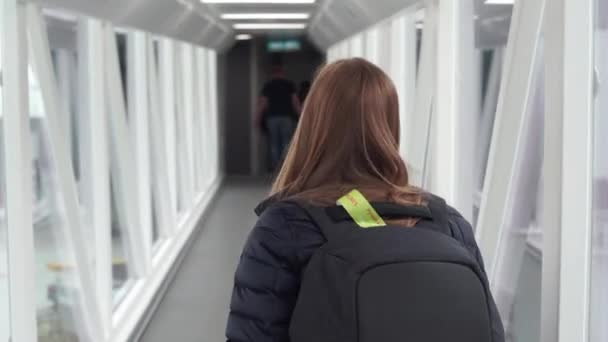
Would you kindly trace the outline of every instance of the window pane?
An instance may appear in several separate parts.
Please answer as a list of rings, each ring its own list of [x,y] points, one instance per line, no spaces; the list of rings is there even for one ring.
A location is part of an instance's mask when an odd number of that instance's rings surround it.
[[[175,56],[177,62],[175,65],[175,119],[176,153],[177,161],[176,159],[177,181],[178,198],[177,205],[178,215],[183,215],[188,208],[187,189],[188,186],[187,181],[188,176],[187,171],[187,146],[186,137],[184,133],[186,129],[185,114],[185,104],[183,103],[184,81],[185,76],[182,61],[182,53],[183,49],[181,44],[177,44],[176,47],[177,52]]]
[[[157,216],[157,208],[156,210],[157,201],[154,195],[150,196],[151,201],[152,217],[151,216],[152,228],[152,239],[153,243],[156,243],[159,239],[160,237],[159,228]]]
[[[137,213],[129,212],[131,202],[128,183],[131,179],[125,179],[130,171],[131,165],[121,165],[131,161],[120,158],[119,151],[128,150],[126,158],[132,158],[134,149],[131,144],[131,136],[121,136],[124,132],[128,135],[133,132],[128,126],[128,113],[129,93],[127,89],[129,68],[127,54],[128,41],[129,37],[126,30],[121,30],[115,33],[117,60],[117,70],[108,70],[108,72],[117,73],[121,76],[117,78],[123,84],[114,84],[110,86],[122,88],[123,99],[113,99],[111,94],[107,93],[108,98],[106,104],[109,114],[108,148],[110,152],[110,190],[111,200],[110,204],[111,218],[112,260],[108,261],[112,263],[113,289],[113,297],[115,306],[119,304],[131,288],[133,276],[133,257],[129,241],[129,230],[134,222],[129,220],[129,216]],[[112,112],[111,101],[118,101],[120,106],[125,105],[124,112],[116,113]],[[122,132],[116,128],[127,123],[127,130]],[[127,115],[121,119],[119,115]]]
[[[127,88],[128,84],[127,83],[128,75],[127,77],[128,70],[127,47],[127,34],[120,32],[116,32],[116,38],[117,48],[119,60],[119,65],[121,77],[123,93],[125,103],[128,107],[129,100]]]
[[[605,322],[608,318],[608,272],[608,158],[606,154],[608,143],[608,0],[597,0],[597,22],[595,34],[596,52],[596,59],[595,64],[598,75],[597,89],[595,101],[594,146],[594,168],[593,189],[594,193],[593,200],[593,227],[592,266],[590,333],[590,341],[597,342],[603,342],[608,340],[608,326]]]
[[[541,215],[540,195],[543,148],[543,122],[545,109],[544,100],[544,57],[541,40],[537,64],[535,65],[530,107],[524,117],[524,129],[521,140],[522,151],[518,159],[513,185],[513,197],[505,226],[506,232],[499,248],[495,297],[510,341],[518,342],[539,341],[540,337],[542,256],[541,245],[542,234],[538,219]]]
[[[160,207],[161,203],[157,197],[157,184],[160,180],[159,165],[159,154],[164,155],[159,147],[164,145],[158,143],[164,136],[158,136],[155,127],[161,127],[163,125],[154,121],[159,119],[159,101],[157,96],[160,92],[158,85],[159,75],[159,41],[153,38],[152,45],[152,52],[150,55],[152,65],[148,70],[154,74],[149,75],[149,81],[148,98],[150,110],[148,120],[150,164],[151,162],[150,173],[150,182],[151,190],[150,194],[152,222],[152,240],[154,244],[159,240],[160,236],[158,215],[161,212]]]
[[[130,288],[130,284],[129,280],[132,278],[128,264],[129,255],[127,254],[128,250],[126,243],[126,231],[124,210],[126,210],[125,201],[121,201],[119,196],[122,196],[119,184],[116,181],[116,177],[113,173],[111,183],[111,211],[112,261],[113,291],[115,305],[120,303]]]
[[[51,155],[46,116],[42,99],[42,94],[36,75],[30,70],[29,90],[30,106],[30,123],[32,139],[33,179],[34,240],[36,269],[36,290],[37,314],[39,340],[44,341],[53,339],[63,341],[81,341],[83,332],[78,329],[83,326],[78,324],[77,301],[82,292],[74,266],[74,257],[73,252],[67,242],[67,230],[65,214],[57,184],[58,175]]]

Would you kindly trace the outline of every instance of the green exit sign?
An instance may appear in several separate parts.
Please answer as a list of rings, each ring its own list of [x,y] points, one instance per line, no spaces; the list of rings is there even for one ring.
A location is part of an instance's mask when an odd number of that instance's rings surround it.
[[[267,50],[270,52],[284,52],[297,51],[301,49],[301,41],[294,39],[289,39],[287,40],[272,40],[268,41],[267,46]]]

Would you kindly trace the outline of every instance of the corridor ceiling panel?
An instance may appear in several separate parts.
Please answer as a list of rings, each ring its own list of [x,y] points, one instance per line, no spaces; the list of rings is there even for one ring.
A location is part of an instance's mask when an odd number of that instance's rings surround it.
[[[310,37],[320,48],[324,49],[373,25],[405,9],[420,1],[417,0],[377,0],[373,1],[367,0],[326,0],[320,3],[320,8],[312,22],[309,32]],[[319,37],[320,32],[325,32],[325,37]]]
[[[71,13],[80,13],[88,16],[105,19],[120,27],[138,29],[200,45],[216,49],[226,46],[233,38],[233,31],[230,25],[220,19],[219,14],[213,8],[204,4],[197,0],[35,0],[47,9],[51,9],[55,12],[64,11]]]
[[[424,6],[424,1],[418,0],[327,0],[319,2],[319,9],[312,21],[309,30],[309,36],[320,48],[324,49],[342,40],[366,29],[381,21],[413,6]],[[477,46],[481,48],[489,48],[506,45],[510,24],[513,5],[498,5],[486,4],[484,0],[474,0],[476,15],[475,21]]]
[[[235,14],[246,18],[232,19],[223,19],[224,24],[232,29],[234,25],[241,24],[253,25],[266,24],[274,25],[279,24],[294,24],[304,26],[304,29],[295,29],[291,30],[285,29],[254,28],[240,29],[235,29],[236,33],[242,33],[249,34],[253,36],[280,35],[299,36],[306,32],[310,19],[313,16],[322,0],[318,0],[310,4],[260,3],[205,3],[208,7],[212,8],[215,13],[221,18],[222,15]],[[288,14],[307,15],[309,18],[293,19],[277,18],[263,19],[248,17],[254,15],[265,15],[267,14]],[[202,0],[204,4],[206,0]]]

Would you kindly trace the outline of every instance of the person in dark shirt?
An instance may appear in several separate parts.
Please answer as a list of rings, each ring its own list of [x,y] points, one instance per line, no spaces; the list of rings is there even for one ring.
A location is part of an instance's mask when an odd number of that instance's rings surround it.
[[[272,70],[272,78],[264,86],[260,97],[258,103],[256,114],[256,125],[261,128],[265,128],[269,141],[271,167],[272,171],[278,167],[290,141],[295,129],[295,122],[301,110],[301,104],[296,92],[296,88],[294,84],[285,78],[282,66],[274,66]]]
[[[309,81],[305,81],[301,82],[298,94],[299,99],[302,104],[304,103],[307,97],[311,87],[311,82]]]

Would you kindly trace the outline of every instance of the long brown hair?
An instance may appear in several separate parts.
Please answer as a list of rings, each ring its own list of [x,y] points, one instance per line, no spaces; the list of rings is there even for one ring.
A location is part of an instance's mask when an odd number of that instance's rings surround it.
[[[422,200],[420,190],[410,186],[406,166],[399,153],[399,142],[400,132],[398,95],[390,78],[379,67],[359,58],[338,61],[325,66],[318,73],[307,98],[299,123],[282,168],[272,188],[272,195],[282,198],[294,198],[306,200],[319,204],[333,204],[348,191],[357,188],[371,201],[388,201],[406,204],[421,204]]]

